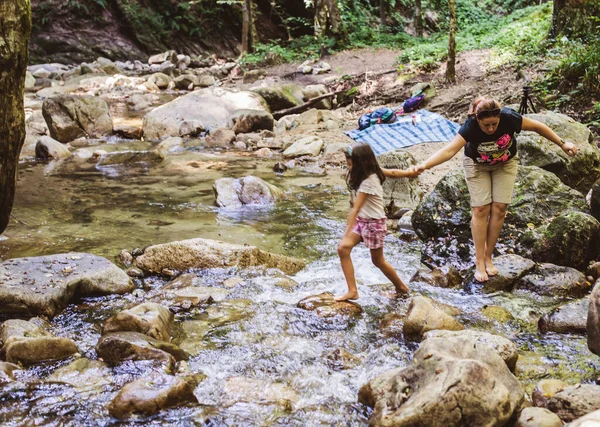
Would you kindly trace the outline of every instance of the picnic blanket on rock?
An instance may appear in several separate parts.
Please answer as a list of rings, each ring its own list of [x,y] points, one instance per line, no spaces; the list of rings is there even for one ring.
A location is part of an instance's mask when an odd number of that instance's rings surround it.
[[[364,130],[351,130],[344,133],[357,142],[364,142],[369,144],[376,155],[422,143],[429,142],[446,142],[451,140],[460,128],[459,124],[448,120],[439,114],[427,110],[421,109],[404,116],[399,116],[394,123],[384,124],[376,124]]]

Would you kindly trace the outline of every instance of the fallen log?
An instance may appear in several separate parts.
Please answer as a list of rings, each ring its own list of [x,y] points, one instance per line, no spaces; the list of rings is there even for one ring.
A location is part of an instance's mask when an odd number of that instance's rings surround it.
[[[274,119],[279,119],[286,115],[293,114],[297,114],[305,111],[320,101],[327,98],[335,96],[344,91],[337,91],[335,92],[330,92],[326,94],[313,98],[309,100],[303,104],[289,108],[277,111],[272,114]]]

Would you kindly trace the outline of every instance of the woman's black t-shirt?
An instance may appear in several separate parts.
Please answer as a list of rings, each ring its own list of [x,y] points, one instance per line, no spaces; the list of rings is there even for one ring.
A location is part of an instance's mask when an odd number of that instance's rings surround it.
[[[477,119],[473,116],[468,118],[466,122],[462,125],[458,132],[467,142],[465,149],[465,155],[473,159],[476,163],[483,164],[492,165],[506,162],[517,154],[517,146],[515,134],[521,132],[522,122],[522,116],[514,110],[505,107],[501,109],[500,120],[497,130],[493,134],[489,135],[482,131],[477,122]]]

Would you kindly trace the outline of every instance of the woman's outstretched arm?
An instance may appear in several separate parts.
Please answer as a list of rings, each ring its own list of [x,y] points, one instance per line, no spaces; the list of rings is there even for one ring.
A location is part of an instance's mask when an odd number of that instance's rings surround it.
[[[522,126],[522,130],[535,132],[559,146],[566,154],[570,156],[574,156],[578,150],[576,146],[572,143],[563,141],[553,130],[546,125],[538,121],[524,117],[523,116]]]
[[[443,147],[432,155],[426,160],[420,164],[414,167],[417,172],[423,172],[423,171],[434,167],[451,159],[459,150],[465,146],[467,142],[460,134],[456,134],[449,144]]]

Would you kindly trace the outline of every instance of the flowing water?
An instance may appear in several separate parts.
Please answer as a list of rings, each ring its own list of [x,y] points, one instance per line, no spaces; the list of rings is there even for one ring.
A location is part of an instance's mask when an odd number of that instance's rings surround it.
[[[162,164],[99,168],[81,158],[62,165],[27,163],[21,164],[13,221],[0,243],[0,259],[75,251],[90,252],[114,260],[121,249],[198,237],[255,245],[263,249],[305,259],[309,266],[288,281],[279,271],[258,268],[238,271],[233,268],[193,271],[200,285],[223,289],[215,304],[176,315],[173,341],[192,355],[182,370],[207,376],[194,391],[199,403],[163,411],[156,415],[121,421],[110,417],[106,406],[123,385],[148,373],[144,363],[124,363],[89,381],[73,385],[51,381],[53,372],[74,360],[44,364],[16,373],[17,380],[0,389],[0,424],[7,426],[108,426],[115,425],[232,426],[366,426],[370,410],[357,402],[358,388],[380,373],[409,364],[418,344],[405,342],[401,336],[386,333],[379,325],[388,313],[405,314],[409,302],[391,300],[382,295],[392,287],[370,262],[369,251],[360,245],[353,253],[363,313],[356,318],[334,317],[325,319],[295,306],[301,298],[327,291],[342,293],[346,287],[335,251],[343,230],[348,204],[340,170],[294,169],[279,177],[271,171],[272,161],[197,147],[167,158]],[[502,334],[517,342],[525,363],[516,372],[528,389],[542,378],[562,378],[572,383],[592,381],[599,365],[596,357],[588,352],[584,337],[537,333],[536,319],[556,305],[557,301],[508,294],[482,295],[418,285],[412,291],[461,308],[459,319],[466,327]],[[52,333],[74,339],[84,357],[97,359],[94,349],[104,320],[117,311],[143,301],[167,282],[165,278],[151,277],[136,281],[136,289],[131,295],[90,298],[72,305],[52,321]],[[212,182],[221,177],[239,177],[251,174],[258,176],[286,191],[286,199],[272,207],[215,208]],[[420,265],[420,243],[405,243],[392,234],[386,238],[385,255],[406,283]],[[514,321],[498,322],[481,315],[483,306],[500,305],[514,314]],[[343,370],[331,365],[328,354],[342,348],[356,356]],[[90,148],[109,150],[150,149],[150,143],[112,143]],[[226,289],[222,282],[235,276],[239,284]]]

